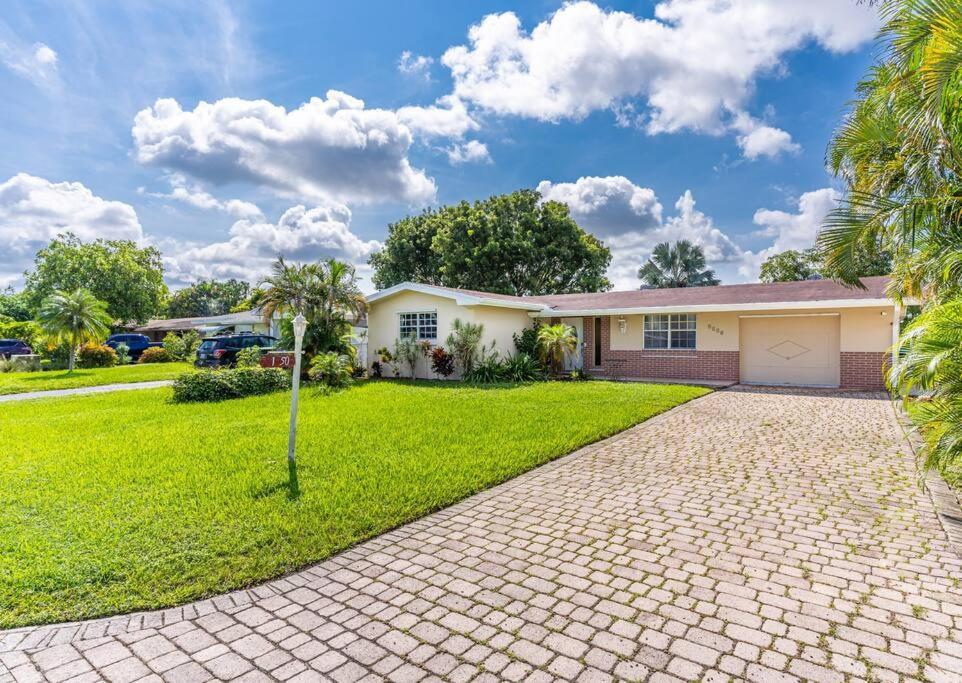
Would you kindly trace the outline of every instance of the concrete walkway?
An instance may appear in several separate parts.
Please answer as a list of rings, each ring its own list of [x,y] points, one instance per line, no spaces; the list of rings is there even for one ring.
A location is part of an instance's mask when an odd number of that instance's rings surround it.
[[[15,394],[0,395],[0,403],[34,399],[80,395],[107,392],[156,388],[173,385],[173,380],[158,380],[135,383],[123,383],[67,389],[27,392]]]
[[[734,388],[706,396],[641,425],[283,579],[184,607],[75,624],[0,633],[0,680],[96,681],[315,680],[470,681],[522,680],[781,681],[962,681],[962,560],[951,550],[926,492],[917,487],[913,460],[890,403],[881,395]]]

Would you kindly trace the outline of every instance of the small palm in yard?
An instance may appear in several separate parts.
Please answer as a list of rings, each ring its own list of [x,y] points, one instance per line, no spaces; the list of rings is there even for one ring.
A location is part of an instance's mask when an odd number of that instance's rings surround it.
[[[572,327],[564,324],[560,323],[553,325],[544,325],[538,331],[538,347],[541,360],[556,374],[563,372],[565,357],[577,351],[577,337]]]
[[[44,301],[38,314],[38,320],[42,328],[53,341],[69,344],[68,372],[73,372],[77,347],[86,342],[99,342],[108,336],[112,320],[106,309],[106,303],[99,300],[87,289],[78,289],[72,292],[57,291]]]
[[[673,245],[668,242],[658,244],[654,249],[651,258],[638,270],[638,276],[645,285],[656,288],[671,288],[709,286],[719,285],[720,281],[716,278],[713,270],[706,268],[706,260],[702,248],[686,240],[680,240]]]

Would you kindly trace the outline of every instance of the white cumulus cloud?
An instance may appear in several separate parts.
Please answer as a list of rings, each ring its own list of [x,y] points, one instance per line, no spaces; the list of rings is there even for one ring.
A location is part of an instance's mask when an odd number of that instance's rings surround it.
[[[547,121],[578,120],[597,110],[613,110],[619,125],[643,124],[650,134],[690,130],[718,134],[732,129],[733,118],[744,114],[758,78],[784,70],[783,56],[813,41],[830,52],[845,52],[862,46],[874,36],[879,22],[874,9],[836,0],[789,2],[783,0],[664,0],[656,5],[654,18],[646,19],[624,12],[606,10],[589,1],[569,2],[527,32],[514,11],[488,15],[468,30],[468,44],[448,48],[440,61],[451,70],[455,97],[499,114],[521,116]],[[770,131],[744,132],[746,153],[770,156],[775,146],[785,151],[788,141]],[[632,99],[648,107],[636,114]]]
[[[138,162],[159,166],[215,184],[243,180],[268,187],[282,195],[316,201],[360,204],[393,201],[417,205],[433,201],[437,189],[433,180],[411,165],[406,155],[412,143],[412,133],[393,110],[365,109],[363,101],[332,89],[324,99],[315,98],[291,111],[265,100],[222,99],[213,103],[201,102],[192,110],[184,110],[175,99],[160,99],[136,115],[132,131]]]
[[[691,191],[686,191],[675,204],[675,214],[666,218],[662,216],[663,208],[652,189],[639,186],[622,176],[583,177],[572,183],[540,182],[537,188],[544,199],[564,202],[579,225],[601,238],[611,250],[613,258],[607,275],[617,289],[633,289],[639,286],[637,271],[658,243],[686,239],[702,247],[709,265],[740,264],[745,253],[732,239],[716,226],[711,218],[695,208],[695,201]]]
[[[397,117],[404,124],[417,136],[430,139],[442,137],[447,138],[460,138],[470,131],[478,130],[481,126],[468,112],[463,102],[456,97],[445,96],[438,99],[433,105],[425,106],[405,106],[397,109]]]
[[[227,241],[205,244],[180,244],[164,250],[167,254],[164,259],[170,281],[186,283],[208,278],[224,279],[233,277],[252,281],[267,274],[272,261],[279,255],[293,261],[314,261],[330,257],[354,263],[365,261],[370,254],[382,246],[376,240],[363,240],[350,230],[351,211],[343,205],[320,206],[309,209],[299,204],[285,211],[276,223],[259,220],[243,219],[233,223]]]
[[[491,158],[487,146],[483,143],[476,140],[471,140],[463,144],[454,144],[446,150],[450,164],[459,165],[467,163],[491,163]]]
[[[30,262],[35,252],[60,233],[71,231],[84,241],[100,238],[111,239],[142,240],[143,232],[134,208],[126,203],[102,199],[80,182],[54,182],[21,172],[0,184],[0,250],[0,286],[15,281]]]
[[[420,55],[414,55],[412,52],[405,50],[401,54],[397,64],[398,71],[404,75],[423,79],[426,81],[431,81],[430,69],[435,59],[428,56]]]
[[[804,193],[798,200],[798,212],[792,213],[779,210],[759,209],[754,215],[753,221],[760,228],[756,234],[773,238],[773,245],[756,253],[747,252],[741,272],[748,277],[757,278],[762,263],[772,255],[788,250],[803,250],[813,247],[824,219],[838,204],[841,195],[832,188],[824,188]]]
[[[139,188],[142,193],[155,198],[175,200],[203,210],[215,210],[227,213],[237,218],[257,218],[262,216],[262,212],[258,206],[251,202],[237,199],[219,200],[197,184],[191,184],[182,174],[171,174],[168,178],[171,188],[169,193],[156,192],[147,192]]]
[[[774,159],[784,153],[791,154],[796,154],[801,151],[801,146],[794,142],[788,132],[768,125],[747,115],[739,115],[733,123],[733,129],[739,132],[736,141],[745,157],[752,160],[762,156]]]

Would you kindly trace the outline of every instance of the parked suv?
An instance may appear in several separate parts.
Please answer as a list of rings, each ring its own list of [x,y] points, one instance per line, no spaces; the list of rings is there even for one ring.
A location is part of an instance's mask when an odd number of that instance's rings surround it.
[[[33,353],[31,347],[21,340],[15,339],[0,339],[0,357],[9,359],[13,355],[29,355]]]
[[[251,333],[236,334],[211,337],[203,339],[198,349],[195,363],[195,367],[230,367],[235,365],[237,353],[243,349],[256,346],[262,349],[273,348],[277,342],[277,338],[267,335]]]
[[[105,343],[105,345],[115,350],[122,344],[126,345],[128,349],[128,354],[135,362],[147,348],[154,347],[159,347],[163,345],[161,342],[151,342],[147,336],[142,334],[123,333],[110,335]]]

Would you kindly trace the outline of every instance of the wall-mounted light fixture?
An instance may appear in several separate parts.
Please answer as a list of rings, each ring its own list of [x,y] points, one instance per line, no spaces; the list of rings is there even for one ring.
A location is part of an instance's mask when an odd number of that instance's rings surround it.
[[[618,318],[619,330],[621,334],[626,334],[627,330],[627,321],[625,317],[622,316]]]

